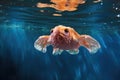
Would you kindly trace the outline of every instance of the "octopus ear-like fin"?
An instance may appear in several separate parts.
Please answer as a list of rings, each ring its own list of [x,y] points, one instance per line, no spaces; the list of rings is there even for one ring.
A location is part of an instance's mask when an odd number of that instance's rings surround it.
[[[45,35],[47,36],[41,36],[35,41],[34,46],[37,50],[42,51],[44,53],[48,50],[46,48],[49,43],[48,42],[49,36]]]
[[[79,42],[80,40],[80,45],[83,46],[88,49],[88,51],[92,54],[97,52],[98,50],[98,48],[99,50],[101,46],[100,46],[99,42],[95,40],[95,39],[88,35],[82,35],[81,34],[80,38]]]

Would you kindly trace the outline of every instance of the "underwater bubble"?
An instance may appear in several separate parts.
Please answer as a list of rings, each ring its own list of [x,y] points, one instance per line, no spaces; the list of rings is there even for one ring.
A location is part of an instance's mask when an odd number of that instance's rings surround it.
[[[103,5],[103,2],[99,3],[102,5]]]
[[[120,14],[118,14],[117,17],[120,17]]]
[[[115,9],[118,10],[117,6]]]

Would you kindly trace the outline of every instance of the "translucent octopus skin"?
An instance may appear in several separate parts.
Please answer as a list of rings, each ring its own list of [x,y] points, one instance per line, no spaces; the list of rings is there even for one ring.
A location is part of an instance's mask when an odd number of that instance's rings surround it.
[[[54,27],[56,28],[51,29],[51,33],[52,34],[48,35],[41,36],[35,41],[34,46],[37,50],[42,51],[44,53],[46,53],[47,49],[46,47],[49,45],[52,45],[53,47],[53,53],[51,54],[58,55],[56,54],[61,54],[63,50],[65,50],[71,54],[78,54],[79,52],[79,47],[82,46],[86,48],[90,53],[96,53],[100,47],[100,45],[95,39],[88,35],[81,35],[76,32],[73,28],[64,26],[63,25],[59,25],[59,26]]]

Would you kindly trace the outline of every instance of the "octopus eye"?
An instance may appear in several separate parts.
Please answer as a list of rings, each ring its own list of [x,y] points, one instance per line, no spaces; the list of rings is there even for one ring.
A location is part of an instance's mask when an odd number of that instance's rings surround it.
[[[67,29],[65,29],[64,32],[67,33],[70,31]]]
[[[53,33],[53,30],[51,30],[50,33]]]

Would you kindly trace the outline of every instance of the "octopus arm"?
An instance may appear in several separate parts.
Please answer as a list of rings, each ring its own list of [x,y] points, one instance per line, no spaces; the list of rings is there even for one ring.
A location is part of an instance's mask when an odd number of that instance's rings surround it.
[[[55,55],[59,55],[64,51],[61,49],[57,48],[53,48],[53,50],[52,54]]]
[[[88,51],[92,54],[97,52],[98,50],[99,48],[100,50],[100,46],[99,42],[90,36],[88,35],[81,35],[80,38],[80,45],[83,46],[88,49]]]
[[[46,48],[49,43],[48,42],[49,36],[45,35],[47,36],[41,36],[35,41],[34,46],[37,50],[42,51],[44,53],[48,50]]]
[[[71,50],[66,50],[68,53],[74,55],[79,53],[79,49],[75,49]]]

